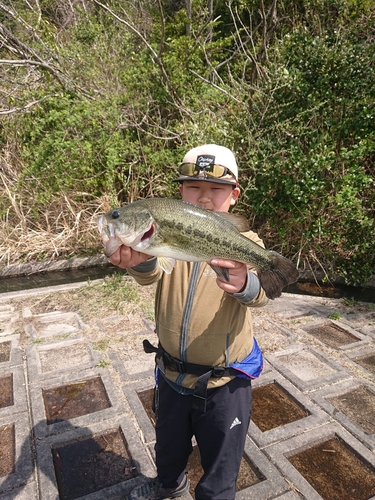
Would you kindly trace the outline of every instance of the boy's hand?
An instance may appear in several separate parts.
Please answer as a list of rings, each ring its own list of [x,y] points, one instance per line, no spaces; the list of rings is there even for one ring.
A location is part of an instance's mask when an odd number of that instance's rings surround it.
[[[122,245],[108,258],[112,264],[124,269],[136,266],[140,264],[150,258],[150,255],[145,254],[134,250],[128,246]]]
[[[228,268],[229,272],[229,283],[217,277],[216,281],[218,286],[225,291],[229,293],[236,293],[240,292],[245,288],[247,280],[247,265],[236,261],[220,259],[213,259],[210,263],[217,266]]]

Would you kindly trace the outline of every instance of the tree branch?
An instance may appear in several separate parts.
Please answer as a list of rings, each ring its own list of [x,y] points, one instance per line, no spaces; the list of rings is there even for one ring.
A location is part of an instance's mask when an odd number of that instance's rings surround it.
[[[124,19],[120,17],[114,12],[106,5],[97,0],[94,0],[95,3],[102,8],[112,15],[118,21],[126,26],[135,34],[140,38],[147,48],[151,53],[154,61],[156,63],[160,70],[164,81],[175,100],[178,106],[183,107],[186,111],[186,109],[175,88],[170,80],[163,63],[161,58],[152,47],[144,36],[130,23]]]
[[[42,102],[52,97],[59,97],[59,94],[50,94],[38,100],[34,101],[31,102],[22,107],[9,109],[8,110],[0,109],[0,115],[8,115],[17,112],[26,110],[33,106]]]

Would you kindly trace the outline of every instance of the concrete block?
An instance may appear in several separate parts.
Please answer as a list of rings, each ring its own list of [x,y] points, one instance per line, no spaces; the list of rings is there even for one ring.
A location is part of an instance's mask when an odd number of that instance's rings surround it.
[[[4,303],[5,304],[0,304],[0,337],[7,336],[13,334],[16,329],[17,322],[19,318],[19,314],[12,305]]]
[[[348,353],[346,355],[353,365],[357,371],[371,380],[375,380],[375,346],[370,346]]]
[[[39,500],[39,497],[37,493],[37,487],[35,482],[33,482],[14,489],[10,492],[5,493],[0,495],[0,500]]]
[[[275,300],[269,302],[266,307],[261,309],[267,313],[276,314],[279,318],[293,320],[301,319],[307,317],[314,317],[327,318],[330,313],[337,308],[340,303],[340,301],[336,299],[330,299],[323,297],[310,296],[307,298],[306,296],[297,294],[283,293],[280,297]]]
[[[283,347],[297,340],[297,336],[289,329],[268,318],[255,317],[253,321],[254,330],[254,334],[263,352],[274,351]]]
[[[248,437],[245,443],[244,454],[256,470],[261,478],[259,482],[236,493],[236,500],[245,500],[249,499],[268,500],[275,498],[277,495],[281,494],[289,489],[289,485],[287,483],[275,467],[255,444]],[[148,446],[150,455],[155,462],[155,456],[154,445],[150,444]],[[189,494],[189,499],[191,498]]]
[[[357,438],[361,442],[372,451],[375,452],[375,385],[370,383],[364,379],[356,378],[343,381],[343,382],[310,393],[310,397],[330,415]],[[351,410],[349,406],[341,411],[332,399],[340,396],[344,396],[350,392],[361,390],[365,395],[359,403]]]
[[[278,427],[262,432],[256,424],[251,420],[248,433],[249,435],[261,449],[273,443],[288,439],[293,436],[307,431],[310,429],[315,428],[329,421],[329,416],[316,405],[280,374],[273,370],[252,383],[253,389],[275,383],[279,385],[302,409],[309,414],[305,417],[300,419]]]
[[[138,358],[138,354],[128,363],[122,356],[120,357],[118,353],[112,350],[108,350],[108,355],[111,360],[114,368],[120,376],[123,382],[148,378],[153,375],[155,367],[154,355],[144,353]]]
[[[138,393],[149,390],[153,390],[155,382],[154,376],[151,376],[146,379],[122,387],[124,393],[140,429],[142,442],[149,443],[155,442],[155,429],[138,395]]]
[[[0,477],[0,494],[4,494],[6,499],[15,489],[25,486],[28,483],[33,481],[33,471],[34,467],[30,443],[32,438],[30,434],[29,417],[27,412],[10,415],[0,416],[0,427],[7,426],[14,426],[15,452],[15,457],[14,472],[5,477]]]
[[[8,357],[7,355],[6,360],[4,355],[4,361],[0,361],[0,370],[9,368],[9,367],[21,365],[23,364],[23,354],[22,350],[19,346],[19,335],[12,335],[0,337],[0,351],[4,353],[10,352]]]
[[[303,434],[294,437],[286,441],[268,446],[264,451],[271,461],[276,464],[278,469],[288,482],[294,485],[303,498],[310,500],[324,500],[322,497],[304,477],[299,472],[287,458],[290,457],[309,448],[336,437],[346,444],[357,456],[362,458],[369,467],[375,469],[375,456],[338,423],[330,423],[322,426],[318,429],[311,430]],[[375,498],[371,496],[371,500]]]
[[[30,395],[31,409],[33,421],[38,423],[34,431],[37,438],[44,437],[60,434],[74,427],[85,427],[99,421],[104,421],[122,415],[125,411],[125,406],[120,394],[114,385],[109,373],[108,369],[91,369],[61,376],[59,379],[44,380],[37,384],[30,385]],[[47,424],[46,410],[43,395],[43,390],[58,388],[62,386],[85,381],[99,376],[103,383],[110,406],[107,408],[70,419],[65,421]]]
[[[281,373],[303,392],[319,388],[325,385],[337,382],[342,379],[349,378],[349,372],[338,363],[329,358],[326,354],[321,351],[302,344],[294,344],[271,355],[266,355],[267,359],[273,367]]]
[[[156,473],[152,463],[142,444],[132,421],[131,415],[124,414],[118,417],[91,424],[84,427],[76,427],[72,426],[63,433],[38,439],[36,443],[36,449],[38,465],[38,474],[40,493],[40,500],[56,500],[59,496],[57,482],[53,463],[52,448],[62,446],[69,443],[98,435],[107,431],[119,428],[124,436],[129,452],[139,471],[142,476],[154,477]],[[129,493],[139,482],[139,478],[134,478],[127,481],[121,482],[112,486],[84,496],[84,500],[122,499],[126,497]]]
[[[299,328],[304,332],[310,335],[319,343],[324,346],[329,346],[330,348],[342,350],[348,350],[364,346],[370,343],[372,339],[352,328],[348,325],[338,321],[330,319],[327,320],[310,323]],[[314,335],[314,330],[324,330],[324,329],[340,332],[342,332],[343,337],[342,342],[345,342],[345,337],[347,338],[347,342],[336,346],[335,345],[323,340],[316,335]],[[328,340],[330,336],[328,330],[327,335]]]
[[[245,448],[244,452],[253,465],[257,468],[264,479],[258,483],[242,490],[236,493],[236,500],[245,500],[249,499],[266,500],[272,499],[284,492],[289,488],[287,483],[276,468],[256,446],[250,439],[246,439]]]
[[[0,418],[5,418],[7,417],[12,418],[19,413],[26,412],[28,411],[28,406],[26,388],[26,384],[24,375],[23,366],[14,366],[7,369],[0,369],[0,378],[5,377],[10,383],[12,394],[13,404],[0,408]]]
[[[67,339],[53,343],[40,344],[26,347],[27,364],[29,380],[30,384],[37,383],[42,380],[49,380],[52,378],[69,374],[74,370],[80,371],[94,367],[100,360],[100,354],[92,349],[90,344],[81,339]]]
[[[69,312],[64,313],[55,311],[57,312],[46,313],[37,315],[32,315],[29,319],[29,324],[25,326],[25,331],[33,340],[50,338],[51,337],[61,337],[74,335],[81,332],[86,326],[77,313]]]

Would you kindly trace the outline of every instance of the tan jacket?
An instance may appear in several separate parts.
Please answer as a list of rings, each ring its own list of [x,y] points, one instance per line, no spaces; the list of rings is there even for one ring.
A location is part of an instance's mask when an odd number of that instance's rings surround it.
[[[170,355],[187,362],[211,366],[227,366],[231,363],[242,360],[251,352],[253,345],[253,328],[250,308],[264,306],[268,300],[262,288],[257,296],[249,302],[244,302],[244,294],[228,294],[217,286],[215,273],[207,263],[198,263],[177,261],[175,269],[169,275],[163,272],[156,264],[155,258],[127,271],[142,285],[149,285],[157,281],[155,304],[156,329],[161,345]],[[189,374],[181,375],[167,368],[166,373],[167,378],[186,388],[194,388],[197,377]],[[209,380],[208,388],[218,387],[228,382],[232,377],[224,377]],[[242,234],[264,247],[263,243],[256,233],[250,231]]]

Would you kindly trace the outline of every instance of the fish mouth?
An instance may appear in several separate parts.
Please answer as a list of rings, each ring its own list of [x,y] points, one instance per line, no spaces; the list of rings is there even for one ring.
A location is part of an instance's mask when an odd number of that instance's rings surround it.
[[[113,253],[123,244],[139,251],[142,251],[148,244],[155,232],[155,224],[151,223],[150,227],[142,234],[131,231],[125,234],[119,234],[116,225],[106,219],[104,215],[98,218],[98,226],[103,242],[107,257]]]
[[[155,225],[153,224],[152,223],[150,229],[145,232],[142,237],[141,240],[142,243],[149,240],[151,238],[155,231]]]

